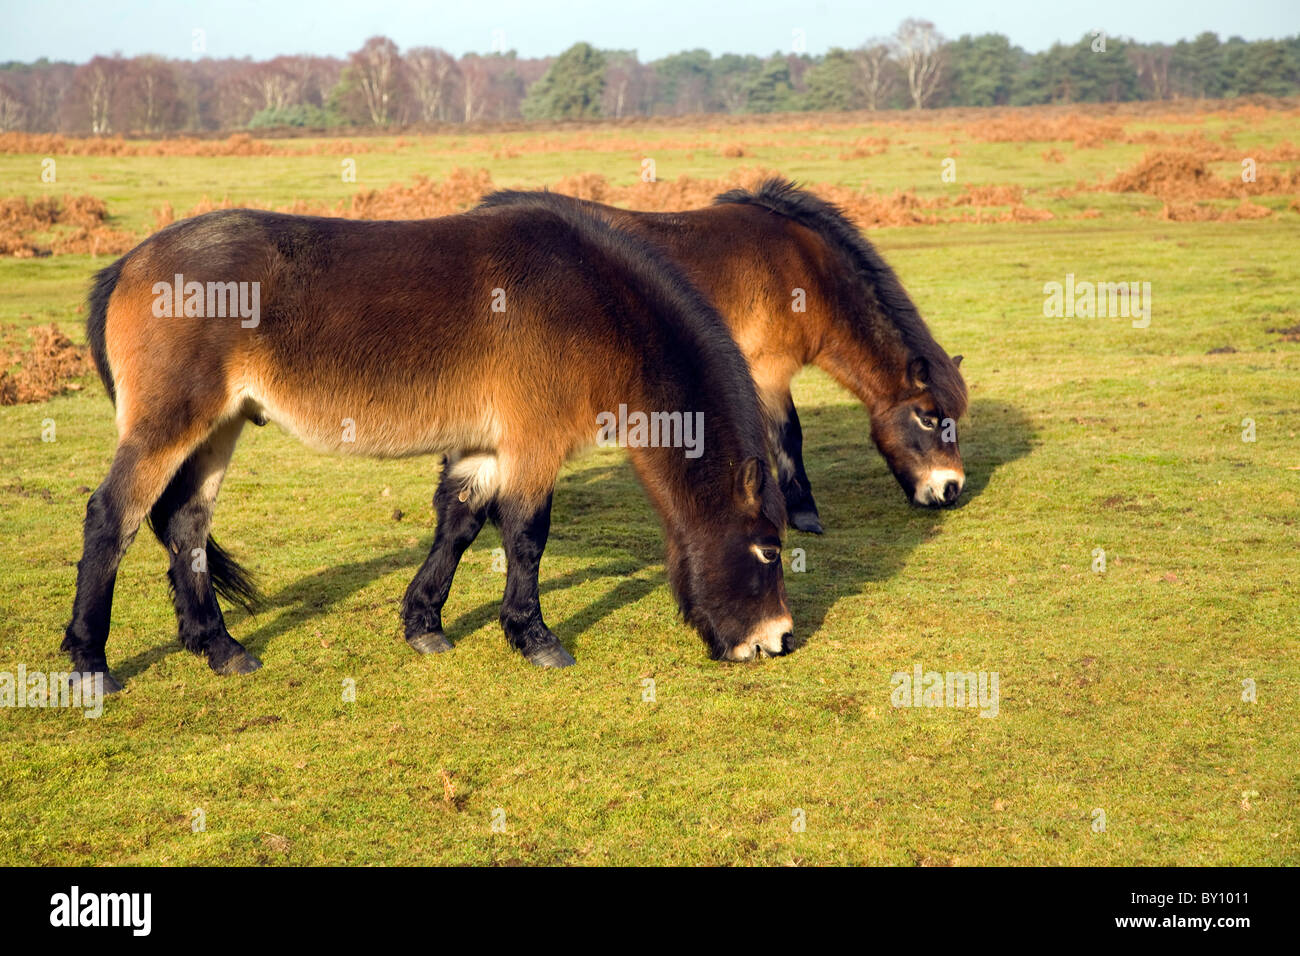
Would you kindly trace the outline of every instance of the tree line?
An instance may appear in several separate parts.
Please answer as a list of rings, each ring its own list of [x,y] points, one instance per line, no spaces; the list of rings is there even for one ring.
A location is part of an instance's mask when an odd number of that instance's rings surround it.
[[[600,50],[579,42],[556,57],[526,59],[512,51],[456,57],[434,46],[402,50],[388,37],[373,37],[346,58],[283,55],[272,60],[98,56],[83,64],[46,61],[0,64],[0,131],[59,132],[74,134],[157,134],[290,126],[322,128],[495,121],[791,111],[919,109],[958,106],[1018,105],[1300,94],[1300,36],[1274,40],[1221,39],[1211,31],[1173,44],[1141,43],[1096,31],[1034,54],[993,33],[946,39],[929,21],[907,19],[894,34],[814,56],[798,50],[766,57],[688,50],[642,64],[633,50]]]

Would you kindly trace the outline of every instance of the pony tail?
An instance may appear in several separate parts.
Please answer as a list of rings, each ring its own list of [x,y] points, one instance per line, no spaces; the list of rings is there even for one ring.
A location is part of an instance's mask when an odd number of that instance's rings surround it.
[[[106,320],[109,301],[118,282],[127,256],[123,257],[99,271],[95,275],[88,299],[88,314],[86,332],[95,367],[110,399],[115,402],[115,384],[108,360],[106,346]]]
[[[252,574],[229,555],[210,535],[206,543],[208,569],[214,588],[218,594],[229,602],[240,606],[250,613],[255,613],[265,602],[264,596],[258,587]]]
[[[265,604],[265,599],[252,574],[237,561],[209,535],[205,547],[208,571],[216,593],[232,604],[239,605],[252,614]],[[169,515],[160,512],[156,506],[147,519],[147,523],[160,543],[166,548],[165,529]]]

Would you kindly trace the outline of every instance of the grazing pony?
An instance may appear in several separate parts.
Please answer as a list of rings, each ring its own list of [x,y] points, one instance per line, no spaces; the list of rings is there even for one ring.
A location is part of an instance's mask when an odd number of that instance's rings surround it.
[[[722,314],[749,363],[760,394],[791,524],[801,530],[821,533],[822,527],[802,459],[802,430],[790,393],[790,380],[805,364],[817,364],[859,398],[870,412],[872,438],[911,502],[923,506],[950,506],[957,501],[965,481],[955,424],[965,411],[968,392],[958,368],[961,357],[952,358],[938,345],[892,269],[839,208],[785,180],[769,179],[752,192],[738,189],[719,195],[711,207],[674,213],[629,211],[589,201],[567,200],[596,212],[617,227],[646,238],[678,265]],[[533,202],[534,193],[501,191],[484,198],[485,206]]]
[[[249,673],[261,665],[226,630],[216,594],[248,604],[255,594],[247,575],[209,536],[214,503],[241,429],[272,421],[315,449],[382,457],[443,454],[449,462],[436,498],[437,524],[432,550],[407,590],[401,611],[407,643],[422,653],[448,650],[440,616],[459,558],[487,519],[500,525],[508,566],[500,619],[508,641],[535,665],[566,666],[574,661],[542,620],[537,573],[548,534],[555,476],[566,458],[598,437],[601,420],[624,407],[661,416],[665,441],[628,442],[632,462],[667,531],[667,576],[686,620],[699,631],[713,657],[737,660],[787,651],[793,633],[779,558],[786,513],[778,487],[769,477],[764,419],[747,366],[718,315],[673,266],[644,243],[576,207],[523,204],[428,220],[354,221],[239,209],[214,212],[170,225],[97,274],[91,293],[88,336],[97,367],[116,409],[118,444],[108,476],[89,498],[72,618],[62,644],[78,670],[102,673],[110,691],[121,687],[108,673],[105,652],[115,577],[120,560],[145,517],[167,551],[180,641],[222,674]],[[689,448],[682,443],[669,426],[682,418],[700,423]]]

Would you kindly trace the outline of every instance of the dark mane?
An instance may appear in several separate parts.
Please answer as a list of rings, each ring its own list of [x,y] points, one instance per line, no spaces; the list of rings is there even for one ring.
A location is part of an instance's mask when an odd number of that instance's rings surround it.
[[[964,413],[967,403],[966,385],[955,362],[936,341],[894,272],[841,208],[799,187],[789,180],[771,177],[754,190],[735,189],[715,196],[714,205],[733,203],[759,206],[785,217],[819,234],[849,259],[901,339],[909,358],[922,358],[927,362],[929,377],[928,385],[938,406],[948,415],[957,419]],[[858,322],[870,322],[869,314],[858,313]]]
[[[674,262],[644,239],[610,224],[596,203],[582,203],[566,195],[544,191],[500,191],[487,196],[477,208],[528,207],[543,209],[562,220],[588,243],[630,276],[636,289],[650,302],[660,322],[673,328],[685,345],[672,360],[695,364],[693,387],[702,389],[733,421],[738,461],[748,457],[767,459],[766,427],[749,365],[730,333],[724,319]],[[780,527],[785,526],[786,515],[769,513],[767,517]]]
[[[522,190],[502,189],[483,195],[475,208],[485,208],[532,203],[543,208],[554,209],[559,207],[550,197],[558,197],[576,205],[595,205],[588,201],[553,193],[547,187],[540,190]]]

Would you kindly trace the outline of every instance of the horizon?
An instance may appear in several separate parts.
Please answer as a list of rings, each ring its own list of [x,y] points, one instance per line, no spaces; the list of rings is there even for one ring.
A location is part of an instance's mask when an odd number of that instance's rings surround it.
[[[1250,0],[1249,12],[1204,0],[1159,4],[1136,11],[1119,0],[1068,0],[1044,18],[1034,0],[1009,0],[990,9],[973,9],[957,0],[935,0],[918,9],[862,9],[848,0],[817,0],[809,7],[770,0],[725,3],[703,12],[687,0],[661,0],[650,16],[636,6],[614,19],[609,5],[593,0],[575,0],[547,10],[515,0],[497,0],[438,12],[444,21],[435,27],[423,22],[431,11],[413,0],[400,0],[381,10],[336,0],[320,0],[305,24],[296,4],[236,0],[217,11],[185,7],[162,0],[133,0],[112,6],[69,0],[44,6],[8,4],[3,15],[9,28],[0,39],[0,62],[86,61],[97,55],[132,57],[149,54],[177,60],[243,58],[265,60],[286,54],[344,58],[372,35],[388,36],[404,51],[417,46],[438,46],[455,56],[513,50],[523,59],[554,57],[578,41],[606,50],[634,50],[642,63],[687,50],[706,49],[714,57],[729,53],[764,57],[794,51],[819,57],[833,47],[853,48],[872,38],[888,36],[909,16],[930,20],[947,39],[989,33],[1001,34],[1031,54],[1061,43],[1073,43],[1094,30],[1143,43],[1176,43],[1209,31],[1226,40],[1236,35],[1248,41],[1286,38],[1300,32],[1300,8],[1291,0]],[[193,51],[192,33],[202,29],[205,49],[200,56]],[[255,33],[243,26],[251,21],[260,25]],[[804,50],[795,49],[801,34]]]

